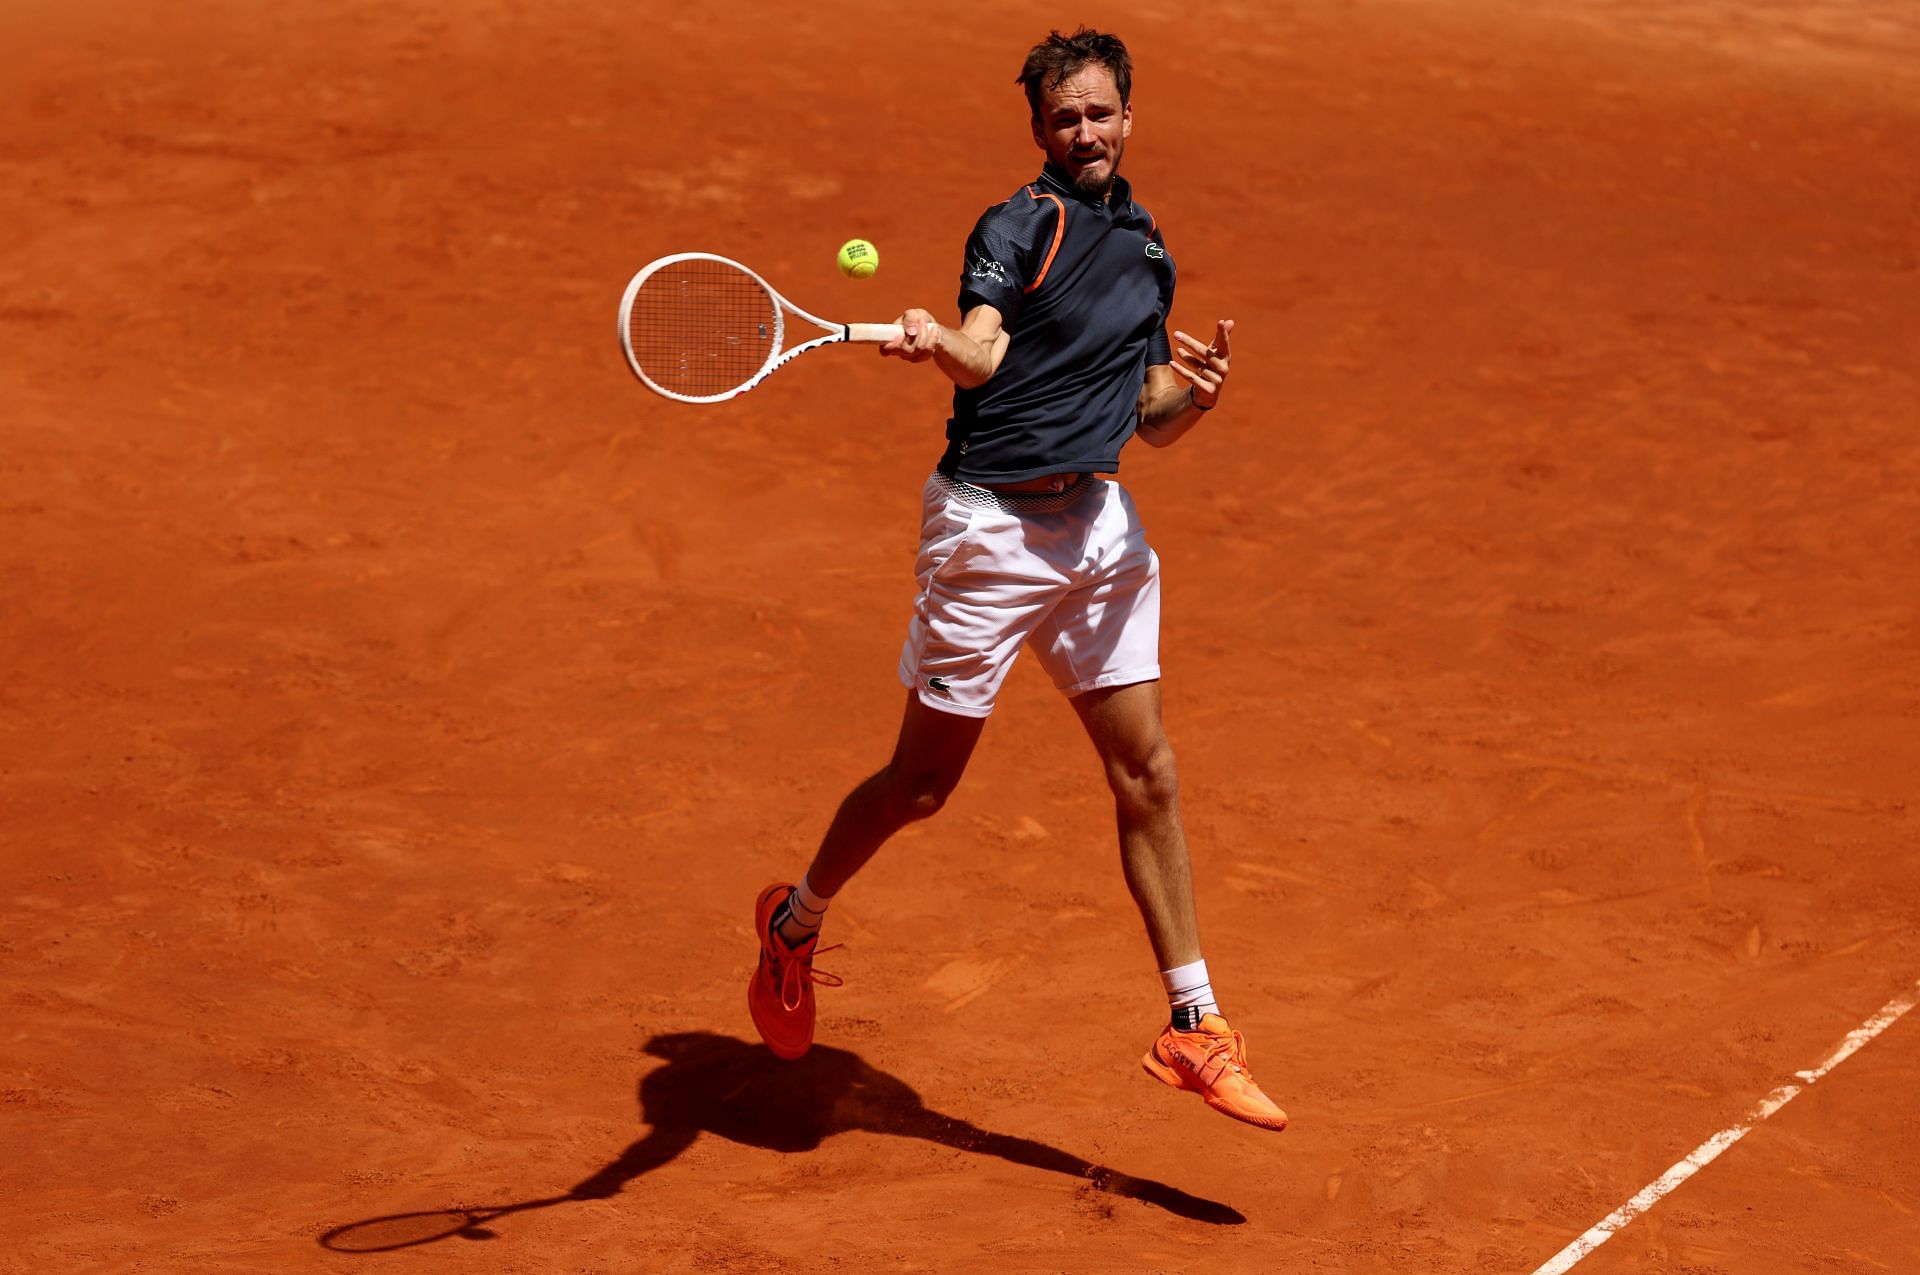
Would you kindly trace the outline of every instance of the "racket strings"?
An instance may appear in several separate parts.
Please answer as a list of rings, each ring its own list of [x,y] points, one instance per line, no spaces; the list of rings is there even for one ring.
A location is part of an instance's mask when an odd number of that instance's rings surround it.
[[[779,318],[775,302],[760,281],[730,263],[691,259],[662,267],[643,281],[634,299],[629,320],[629,337],[636,363],[644,375],[664,390],[693,398],[724,394],[754,379],[777,350]]]

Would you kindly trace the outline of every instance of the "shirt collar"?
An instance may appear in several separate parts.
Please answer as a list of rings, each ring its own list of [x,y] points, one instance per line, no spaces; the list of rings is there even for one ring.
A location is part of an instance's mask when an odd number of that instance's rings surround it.
[[[1116,174],[1111,188],[1110,197],[1107,201],[1084,197],[1077,192],[1071,182],[1049,162],[1044,166],[1038,184],[1093,208],[1105,208],[1117,219],[1131,213],[1133,209],[1130,185],[1126,179]]]

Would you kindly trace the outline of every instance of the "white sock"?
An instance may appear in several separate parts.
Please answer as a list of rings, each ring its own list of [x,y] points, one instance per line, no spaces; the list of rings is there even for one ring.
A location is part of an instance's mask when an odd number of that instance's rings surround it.
[[[805,875],[776,914],[774,927],[784,941],[795,948],[818,933],[830,900],[814,891]]]
[[[1203,959],[1169,970],[1161,971],[1161,977],[1168,996],[1173,1023],[1185,1030],[1194,1030],[1203,1014],[1221,1014],[1212,989],[1205,961]]]

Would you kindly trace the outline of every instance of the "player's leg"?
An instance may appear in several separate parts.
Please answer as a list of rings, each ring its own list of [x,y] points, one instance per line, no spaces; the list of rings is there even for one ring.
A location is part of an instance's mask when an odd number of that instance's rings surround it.
[[[987,719],[934,709],[923,703],[917,692],[910,691],[894,752],[887,765],[863,781],[841,803],[806,874],[814,890],[831,898],[871,857],[881,845],[907,824],[936,815],[959,782]]]
[[[910,691],[895,747],[888,764],[855,787],[843,800],[801,882],[777,883],[762,891],[755,906],[755,927],[761,951],[748,996],[751,1019],[771,1050],[781,1057],[798,1058],[811,1046],[815,1016],[813,982],[835,985],[838,979],[811,967],[828,902],[892,835],[908,824],[935,815],[959,781],[985,724],[985,717],[965,716],[930,707]]]
[[[957,785],[1005,678],[1029,633],[1052,608],[1069,583],[1051,564],[1026,552],[1026,529],[1018,516],[992,505],[992,495],[934,476],[923,490],[921,545],[915,568],[921,587],[896,671],[909,694],[894,752],[887,765],[863,781],[842,801],[808,871],[796,885],[780,883],[763,890],[754,912],[762,952],[748,995],[755,1024],[776,1054],[796,1058],[811,1045],[815,1009],[810,983],[836,981],[811,969],[827,904],[885,842],[905,824],[934,815]]]
[[[843,799],[805,875],[776,908],[770,924],[777,935],[796,947],[818,932],[829,901],[875,852],[903,826],[935,815],[960,780],[984,725],[984,717],[960,715],[930,706],[917,692],[910,692],[894,750],[887,765],[863,781]]]
[[[1085,504],[1091,518],[1071,541],[1072,555],[1085,564],[1069,593],[1035,629],[1030,640],[1035,654],[1074,706],[1101,759],[1114,798],[1123,868],[1161,969],[1170,971],[1201,959],[1186,839],[1180,822],[1176,763],[1162,725],[1159,677],[1160,568],[1130,498],[1120,483],[1108,481]]]
[[[1129,889],[1139,909],[1160,969],[1169,970],[1201,960],[1188,848],[1179,813],[1177,765],[1162,724],[1159,681],[1091,690],[1070,699],[1099,755],[1114,800],[1123,871]]]
[[[1286,1115],[1254,1086],[1245,1066],[1244,1043],[1221,1016],[1201,952],[1187,843],[1180,817],[1177,766],[1161,720],[1159,648],[1159,561],[1147,542],[1130,498],[1117,483],[1108,485],[1100,511],[1087,536],[1089,572],[1031,636],[1037,655],[1072,702],[1099,754],[1115,803],[1123,870],[1148,932],[1170,1003],[1170,1023],[1142,1062],[1151,1075],[1175,1087],[1197,1092],[1215,1109],[1268,1129],[1283,1128]]]
[[[1072,701],[1101,759],[1114,798],[1124,874],[1148,932],[1170,1001],[1170,1021],[1141,1061],[1147,1073],[1173,1087],[1198,1093],[1210,1108],[1274,1132],[1286,1127],[1287,1115],[1256,1086],[1247,1067],[1244,1041],[1220,1012],[1201,953],[1187,841],[1180,821],[1176,762],[1163,728],[1158,681],[1088,691]]]

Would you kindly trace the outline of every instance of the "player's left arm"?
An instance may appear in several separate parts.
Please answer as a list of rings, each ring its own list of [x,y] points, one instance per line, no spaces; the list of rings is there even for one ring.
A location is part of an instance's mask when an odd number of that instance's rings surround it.
[[[1162,448],[1176,441],[1201,420],[1202,415],[1217,405],[1230,367],[1230,334],[1235,325],[1232,319],[1219,320],[1213,342],[1207,346],[1182,331],[1174,331],[1173,361],[1149,367],[1139,400],[1138,436],[1151,445]]]

